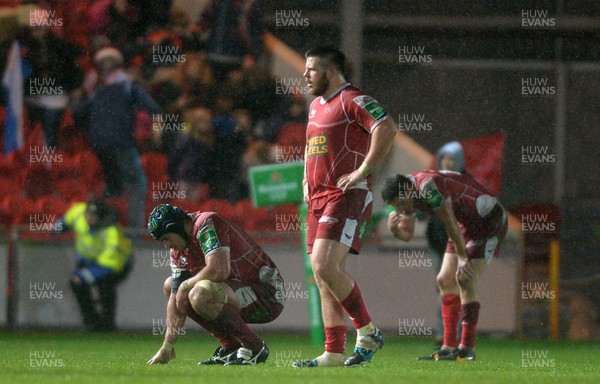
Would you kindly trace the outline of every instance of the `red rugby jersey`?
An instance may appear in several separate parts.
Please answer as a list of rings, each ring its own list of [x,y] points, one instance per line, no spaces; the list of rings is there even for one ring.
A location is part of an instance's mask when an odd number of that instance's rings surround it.
[[[336,180],[341,176],[352,172],[359,168],[364,160],[368,150],[370,141],[370,135],[378,124],[389,117],[386,111],[380,106],[378,102],[354,86],[346,83],[329,98],[318,97],[310,104],[306,136],[306,152],[305,165],[310,197],[313,198],[342,192],[336,185]],[[372,184],[370,175],[366,180],[353,187],[370,190]]]
[[[454,214],[463,231],[484,236],[496,230],[498,226],[497,220],[503,215],[490,214],[499,204],[498,200],[484,187],[471,176],[450,171],[425,170],[410,174],[417,187],[417,191],[408,192],[413,194],[416,209],[428,213],[433,213],[433,209],[451,202]]]
[[[245,282],[263,282],[271,280],[274,274],[279,276],[279,271],[272,260],[264,251],[250,236],[215,212],[195,212],[190,214],[193,220],[193,229],[188,244],[188,248],[182,252],[171,249],[170,261],[173,272],[186,270],[195,275],[206,266],[206,257],[219,250],[226,249],[230,250],[230,260],[231,270],[229,279]]]

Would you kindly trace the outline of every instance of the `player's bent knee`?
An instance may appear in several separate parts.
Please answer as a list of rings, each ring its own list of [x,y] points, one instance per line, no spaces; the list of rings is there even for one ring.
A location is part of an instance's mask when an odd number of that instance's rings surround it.
[[[171,293],[171,291],[172,277],[168,277],[165,281],[163,287],[163,291],[167,299],[170,297]]]
[[[453,288],[457,286],[456,276],[454,275],[449,275],[441,274],[436,277],[436,281],[439,288],[442,289],[448,289]]]

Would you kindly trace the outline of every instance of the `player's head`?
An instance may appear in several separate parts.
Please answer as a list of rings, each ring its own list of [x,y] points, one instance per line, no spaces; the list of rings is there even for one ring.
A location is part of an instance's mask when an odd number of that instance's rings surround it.
[[[386,204],[390,204],[396,207],[407,200],[411,200],[411,196],[415,195],[407,192],[414,190],[414,182],[408,176],[398,174],[393,176],[392,176],[385,179],[382,191],[382,197]]]
[[[305,56],[306,60],[306,69],[304,74],[311,89],[311,94],[318,96],[324,95],[328,90],[331,84],[331,80],[337,77],[339,81],[344,81],[346,72],[346,64],[345,55],[333,46],[328,45],[326,46],[320,46],[312,48],[306,52]]]
[[[307,59],[310,57],[314,57],[319,59],[319,65],[326,67],[332,66],[338,72],[344,76],[346,69],[346,61],[344,53],[338,49],[331,45],[325,45],[321,46],[318,46],[310,49],[304,54]]]
[[[179,208],[168,204],[160,204],[153,209],[149,216],[148,227],[148,231],[152,237],[158,240],[162,240],[166,235],[171,234],[177,235],[179,237],[187,244],[188,236],[185,226],[186,220],[190,220],[186,212]]]

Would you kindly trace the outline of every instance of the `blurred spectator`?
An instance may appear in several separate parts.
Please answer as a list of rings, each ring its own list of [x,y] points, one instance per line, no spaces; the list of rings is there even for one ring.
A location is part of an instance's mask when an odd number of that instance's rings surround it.
[[[252,124],[249,113],[243,110],[236,110],[224,114],[225,110],[221,110],[221,115],[216,117],[213,122],[217,136],[216,141],[214,160],[215,171],[212,179],[211,190],[211,197],[225,199],[233,203],[239,200],[247,197],[247,188],[245,185],[245,177],[243,173],[242,163],[242,159],[247,148]],[[219,105],[224,106],[229,104],[226,96]]]
[[[208,195],[208,187],[213,171],[213,161],[216,135],[212,122],[212,112],[204,108],[195,108],[185,112],[186,125],[189,124],[189,130],[181,135],[169,154],[168,171],[171,179],[179,183],[178,190],[184,191],[187,199],[198,201],[206,199]]]
[[[308,113],[304,99],[292,97],[281,97],[278,102],[278,106],[269,119],[262,136],[267,142],[274,143],[278,140],[281,130],[285,125],[294,123],[302,125],[306,125],[306,117]]]
[[[135,5],[139,10],[142,32],[143,33],[147,31],[151,28],[161,28],[165,27],[170,23],[172,14],[172,0],[154,0],[150,1],[144,0],[129,0],[130,3]]]
[[[24,91],[31,125],[41,122],[47,146],[55,147],[59,144],[57,140],[58,132],[63,115],[68,105],[69,99],[69,92],[81,86],[83,81],[83,72],[77,62],[78,57],[82,55],[83,51],[79,46],[56,35],[47,28],[32,28],[24,30],[20,40],[23,48],[25,64],[30,68],[31,73],[24,86]]]
[[[221,81],[225,79],[230,71],[243,67],[253,67],[258,56],[261,52],[263,47],[262,38],[263,29],[260,18],[260,9],[257,0],[211,0],[208,4],[194,27],[194,31],[199,34],[214,70],[214,74],[217,81]]]
[[[221,126],[216,126],[218,134],[225,133],[220,130],[226,130],[233,131],[235,127],[233,112],[237,108],[241,108],[242,90],[241,86],[230,81],[219,83],[219,87],[216,94],[213,109],[217,120],[225,119],[230,121],[229,124]]]
[[[166,29],[157,29],[147,33],[143,46],[144,50],[143,65],[143,74],[146,79],[151,78],[155,70],[162,68],[174,68],[180,66],[185,62],[185,57],[183,54],[183,44],[180,38],[170,30]]]
[[[139,8],[134,4],[126,0],[114,0],[110,1],[102,1],[96,8],[92,8],[93,13],[90,16],[91,20],[90,27],[91,36],[102,34],[106,35],[114,44],[122,50],[128,50],[128,47],[134,43],[137,37],[142,36],[144,32]]]
[[[171,8],[171,13],[169,29],[181,39],[183,43],[184,50],[189,52],[191,51],[195,51],[199,48],[196,43],[196,38],[192,31],[192,20],[196,20],[197,16],[191,15],[187,6],[184,9],[174,3]]]
[[[237,109],[234,113],[237,129],[245,133],[247,143],[243,158],[243,165],[242,174],[246,175],[249,167],[273,163],[275,160],[275,147],[269,143],[257,137],[254,133],[250,114],[247,110],[241,109]]]
[[[116,208],[112,207],[101,201],[93,201],[89,203],[77,203],[67,210],[62,219],[63,229],[72,231],[75,236],[75,245],[77,256],[77,262],[70,281],[71,286],[79,305],[85,327],[88,331],[101,332],[112,332],[116,330],[115,317],[116,313],[117,285],[127,277],[132,267],[132,243],[123,233],[118,223],[118,214]]]
[[[94,55],[94,62],[99,78],[99,83],[84,101],[74,106],[74,118],[87,127],[92,146],[99,159],[106,177],[107,187],[103,197],[120,196],[126,188],[128,195],[128,226],[141,227],[145,222],[144,206],[147,183],[142,167],[139,153],[135,145],[134,126],[137,111],[141,108],[151,115],[162,113],[160,107],[140,85],[132,81],[123,69],[123,55],[114,48],[103,48]]]
[[[233,88],[237,90],[235,102],[235,108],[240,108],[247,109],[251,115],[254,126],[255,132],[258,136],[262,136],[264,130],[268,120],[274,115],[285,113],[285,107],[278,104],[279,97],[276,92],[276,82],[274,77],[266,70],[255,68],[245,68],[243,69],[234,71],[230,76],[229,82]]]
[[[165,30],[159,30],[150,34],[147,38],[146,54],[143,69],[144,76],[147,80],[147,86],[151,95],[157,102],[165,114],[183,125],[180,119],[183,108],[182,87],[185,82],[181,68],[184,63],[179,63],[186,58],[182,53],[181,41],[173,34]],[[168,152],[173,146],[180,130],[169,126],[169,129],[152,130],[152,138],[148,150],[163,152]],[[164,53],[153,54],[157,50]]]
[[[180,133],[179,125],[183,125],[183,120],[181,114],[182,109],[179,103],[182,85],[184,81],[179,70],[173,67],[163,67],[157,69],[148,83],[149,91],[161,108],[166,116],[173,120],[172,126],[165,127],[165,129],[152,129],[150,140],[142,150],[147,151],[155,151],[167,153],[172,148]]]
[[[172,0],[155,0],[151,1],[135,0],[97,0],[91,5],[89,13],[88,34],[92,37],[98,35],[106,35],[116,44],[121,47],[133,42],[139,37],[141,37],[151,28],[159,28],[167,26],[171,15],[170,11]]]
[[[244,109],[249,111],[253,122],[253,136],[264,138],[269,128],[269,121],[275,116],[281,116],[285,115],[293,98],[290,94],[280,96],[277,92],[277,83],[275,79],[268,71],[254,67],[252,68],[244,68],[232,70],[220,89],[218,102],[222,102],[221,97],[229,97],[231,104],[230,109]],[[217,109],[222,108],[219,104],[214,106]]]
[[[182,40],[170,30],[163,28],[151,31],[147,34],[141,54],[138,61],[142,64],[138,69],[141,76],[150,93],[160,106],[168,117],[173,123],[184,124],[180,118],[183,110],[194,106],[184,90],[189,88],[190,81],[185,78],[185,67],[193,54],[184,53]],[[167,153],[172,149],[181,129],[165,129],[163,130],[152,130],[150,140],[145,141],[142,150],[157,151]]]
[[[212,74],[212,70],[208,61],[205,56],[201,54],[194,53],[192,54],[186,54],[186,61],[182,66],[178,67],[185,79],[183,86],[181,98],[181,103],[187,107],[204,107],[212,109],[215,107],[214,102],[216,95],[216,88],[214,78]]]

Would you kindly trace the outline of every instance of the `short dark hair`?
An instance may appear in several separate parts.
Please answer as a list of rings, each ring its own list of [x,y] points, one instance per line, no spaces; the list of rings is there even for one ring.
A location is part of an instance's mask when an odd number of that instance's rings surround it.
[[[333,65],[336,70],[346,77],[346,59],[344,53],[339,50],[332,45],[324,45],[310,48],[305,54],[305,58],[312,57],[319,57],[323,65]]]
[[[384,184],[382,191],[382,197],[385,203],[389,203],[395,199],[395,198],[405,194],[407,188],[413,184],[411,179],[404,175],[396,174],[398,175],[391,176],[385,179]]]

